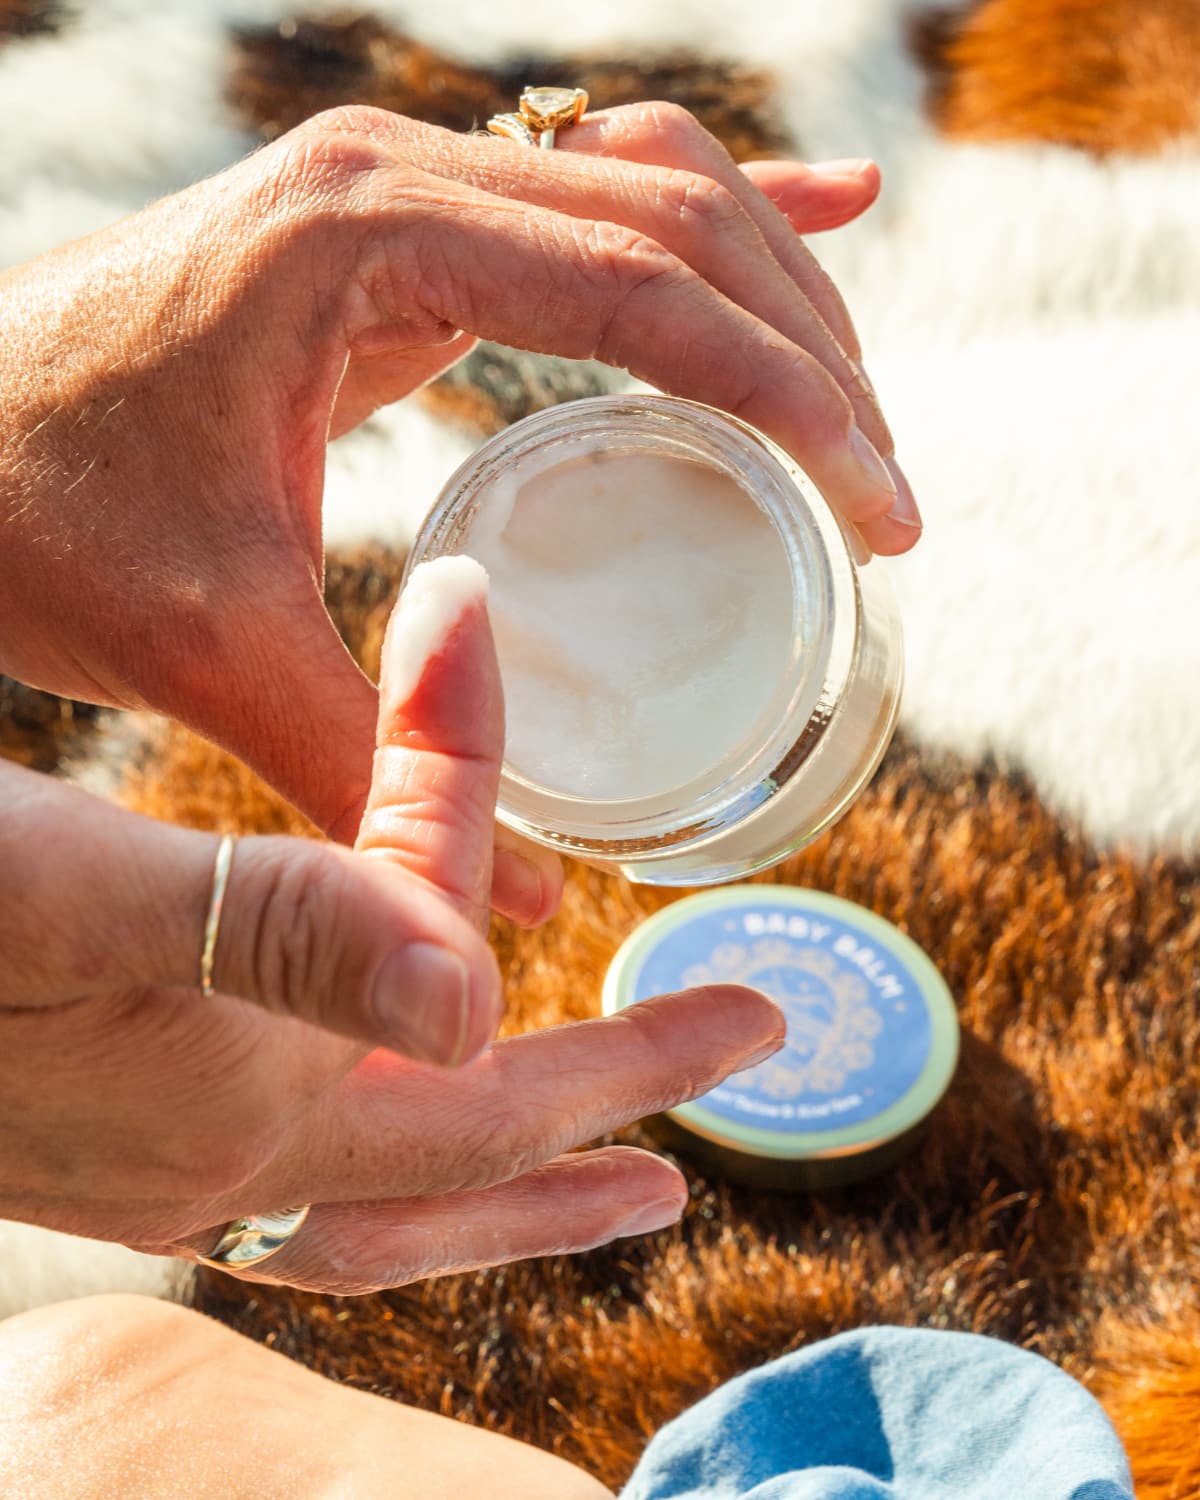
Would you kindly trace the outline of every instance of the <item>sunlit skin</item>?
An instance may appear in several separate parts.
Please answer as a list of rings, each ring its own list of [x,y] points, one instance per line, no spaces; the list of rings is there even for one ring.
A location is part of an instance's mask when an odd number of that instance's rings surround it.
[[[428,1500],[459,1500],[474,1493],[492,1500],[612,1500],[610,1491],[575,1466],[523,1443],[328,1381],[195,1313],[147,1299],[107,1295],[37,1310],[0,1324],[0,1492],[24,1500],[105,1500],[134,1495],[163,1500]]]
[[[682,1174],[655,1154],[624,1148],[574,1151],[619,1125],[698,1093],[781,1044],[785,1022],[773,1004],[752,990],[720,985],[644,1004],[632,1015],[543,1031],[488,1047],[503,1013],[498,965],[485,939],[493,820],[503,746],[503,702],[480,568],[467,559],[444,559],[419,568],[395,612],[384,647],[373,779],[354,851],[297,839],[248,838],[239,842],[228,885],[210,999],[191,989],[213,858],[213,837],[138,818],[43,777],[7,767],[0,776],[0,1102],[9,1145],[0,1174],[0,1214],[168,1253],[205,1253],[233,1216],[313,1201],[302,1231],[251,1276],[349,1294],[526,1256],[577,1250],[672,1223],[687,1200]],[[439,570],[473,569],[473,581],[429,627],[422,601]]]
[[[627,368],[664,390],[734,410],[791,448],[878,552],[904,552],[919,536],[910,495],[891,459],[892,440],[858,362],[861,352],[844,304],[796,232],[854,217],[878,192],[878,171],[864,163],[828,176],[799,164],[761,163],[742,171],[690,115],[673,105],[645,104],[588,116],[550,153],[446,131],[374,109],[348,108],[321,115],[235,166],[108,229],[0,276],[0,516],[0,671],[76,699],[165,711],[236,753],[336,839],[353,842],[366,795],[377,705],[375,690],[347,654],[321,603],[321,512],[326,441],[412,391],[464,355],[476,335],[567,356],[593,356]],[[505,835],[493,899],[506,915],[533,923],[553,911],[560,887],[554,859],[523,847],[534,872],[510,857]],[[784,206],[787,217],[753,183],[760,180]]]
[[[645,1232],[679,1216],[685,1184],[665,1160],[627,1148],[574,1152],[617,1126],[695,1095],[779,1045],[783,1020],[761,995],[727,986],[649,1002],[630,1015],[489,1045],[503,1009],[497,967],[482,934],[489,904],[526,924],[553,913],[562,881],[555,859],[494,835],[503,707],[484,599],[463,605],[413,686],[404,602],[393,624],[378,692],[345,653],[321,602],[321,498],[325,441],[444,369],[479,334],[562,354],[598,354],[674,392],[734,408],[794,450],[878,551],[903,551],[919,535],[844,307],[795,232],[853,218],[879,190],[869,163],[824,172],[772,162],[741,172],[687,114],[647,104],[586,119],[551,153],[452,134],[369,109],[325,114],[225,173],[3,278],[0,327],[0,669],[61,694],[173,713],[248,760],[339,842],[246,838],[235,855],[217,953],[216,996],[203,1002],[195,985],[216,840],[132,816],[60,783],[0,765],[0,1117],[11,1140],[0,1175],[0,1214],[167,1253],[203,1254],[234,1215],[312,1201],[312,1217],[285,1251],[248,1276],[347,1293]]]

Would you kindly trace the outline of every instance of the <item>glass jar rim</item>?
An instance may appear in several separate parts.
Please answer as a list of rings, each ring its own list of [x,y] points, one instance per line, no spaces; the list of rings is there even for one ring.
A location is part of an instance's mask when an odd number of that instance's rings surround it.
[[[651,796],[625,800],[595,800],[561,793],[532,782],[506,763],[502,772],[497,816],[509,828],[569,851],[619,857],[701,842],[755,812],[795,776],[820,741],[849,681],[858,645],[861,611],[856,571],[842,526],[801,467],[769,438],[740,419],[706,405],[676,397],[634,394],[583,398],[534,412],[484,442],[450,477],[426,517],[410,551],[404,579],[419,562],[442,554],[465,551],[475,506],[496,475],[542,447],[561,445],[567,458],[572,447],[606,435],[613,443],[648,443],[709,464],[731,476],[774,524],[788,561],[793,603],[793,637],[778,691],[759,723],[770,717],[770,726],[747,757],[717,776]]]

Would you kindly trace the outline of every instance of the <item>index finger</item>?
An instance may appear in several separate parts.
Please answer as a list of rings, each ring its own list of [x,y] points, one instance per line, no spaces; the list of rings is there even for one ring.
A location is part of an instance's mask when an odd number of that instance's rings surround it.
[[[381,1052],[372,1055],[315,1106],[289,1147],[248,1190],[262,1203],[415,1197],[483,1188],[511,1179],[626,1124],[702,1094],[736,1070],[755,1065],[783,1045],[786,1024],[780,1010],[757,990],[722,984],[646,1001],[612,1017],[548,1029],[499,1042],[469,1067],[448,1075]]]

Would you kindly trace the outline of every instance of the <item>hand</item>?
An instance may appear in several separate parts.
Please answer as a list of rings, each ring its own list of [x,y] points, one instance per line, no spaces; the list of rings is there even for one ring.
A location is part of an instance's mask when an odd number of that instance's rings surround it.
[[[670,391],[738,412],[789,448],[876,551],[902,552],[917,539],[916,506],[891,456],[891,439],[860,368],[857,340],[840,300],[792,229],[838,222],[869,201],[878,185],[873,168],[828,177],[775,162],[743,174],[691,116],[671,105],[649,104],[601,113],[562,133],[563,151],[537,152],[358,107],[322,115],[220,175],[0,278],[0,671],[66,696],[169,713],[241,756],[336,840],[352,840],[366,799],[377,694],[346,653],[322,605],[321,505],[326,441],[443,370],[479,335],[559,355],[600,357]],[[553,910],[560,886],[556,860],[502,836],[492,900],[513,919],[535,923]],[[751,180],[761,181],[792,216],[791,225]]]
[[[644,1003],[625,1015],[508,1039],[482,1056],[502,1013],[498,968],[482,933],[489,896],[492,825],[503,741],[502,695],[477,564],[444,558],[415,570],[385,642],[375,771],[355,852],[306,840],[247,838],[236,845],[216,951],[215,996],[205,1001],[194,987],[215,851],[213,837],[139,818],[49,779],[0,763],[0,1186],[0,1215],[166,1253],[207,1253],[230,1218],[311,1201],[316,1206],[296,1238],[249,1276],[337,1292],[359,1292],[447,1271],[585,1247],[673,1222],[687,1197],[681,1174],[657,1155],[620,1147],[565,1154],[626,1122],[694,1096],[782,1044],[783,1017],[753,990],[719,986]],[[435,585],[450,581],[459,603],[445,619]]]

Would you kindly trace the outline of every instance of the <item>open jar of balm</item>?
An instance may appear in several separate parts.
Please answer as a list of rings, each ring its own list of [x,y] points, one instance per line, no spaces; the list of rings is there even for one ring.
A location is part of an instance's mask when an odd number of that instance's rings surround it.
[[[490,574],[489,609],[506,697],[507,738],[497,817],[522,835],[645,884],[714,885],[766,868],[816,838],[848,808],[877,767],[894,729],[902,671],[901,636],[893,596],[881,569],[856,567],[850,540],[808,477],[782,449],[740,420],[696,403],[658,395],[589,398],[537,412],[486,442],[447,482],[413,546],[408,568],[435,556],[466,553]]]

